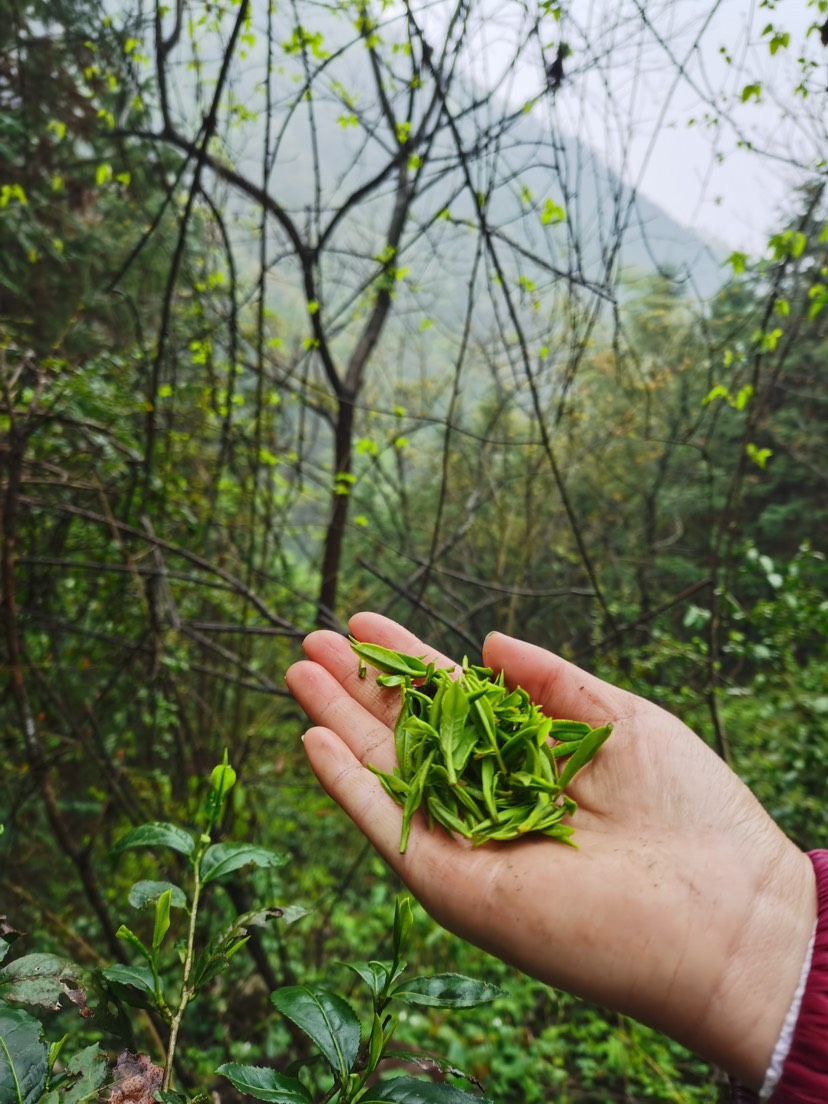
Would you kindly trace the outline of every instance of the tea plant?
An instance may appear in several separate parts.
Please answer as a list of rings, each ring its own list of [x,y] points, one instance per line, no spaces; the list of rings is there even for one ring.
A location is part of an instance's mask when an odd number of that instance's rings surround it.
[[[444,1082],[423,1082],[407,1075],[373,1083],[385,1063],[431,1069],[440,1075],[467,1076],[435,1057],[389,1048],[398,1021],[387,1011],[391,1002],[445,1009],[472,1008],[492,1001],[504,992],[498,987],[451,972],[401,980],[406,965],[401,956],[413,922],[409,898],[397,900],[393,929],[393,956],[390,962],[371,961],[346,964],[367,986],[371,999],[371,1010],[363,1026],[349,1003],[333,991],[315,986],[292,986],[280,988],[271,995],[274,1005],[306,1034],[318,1051],[307,1061],[296,1063],[287,1074],[268,1068],[227,1062],[218,1069],[242,1092],[272,1104],[313,1104],[314,1097],[298,1076],[302,1068],[322,1062],[326,1068],[329,1085],[320,1102],[342,1104],[393,1102],[400,1104],[470,1104],[484,1100]]]
[[[574,828],[563,820],[577,810],[576,802],[564,791],[581,768],[588,764],[613,732],[610,724],[595,729],[586,723],[547,717],[521,687],[508,691],[502,671],[496,678],[491,669],[464,662],[456,680],[449,669],[373,644],[351,641],[352,648],[360,659],[360,677],[364,677],[366,663],[380,671],[379,685],[401,688],[401,706],[394,733],[398,766],[390,773],[368,764],[391,797],[404,808],[400,850],[405,853],[413,814],[424,804],[431,826],[436,823],[478,845],[491,840],[511,840],[534,831],[571,844]],[[557,761],[566,758],[561,769]]]
[[[188,1009],[199,993],[209,999],[210,985],[248,941],[250,927],[277,919],[289,923],[306,914],[305,908],[272,904],[243,913],[211,937],[205,905],[210,889],[244,867],[272,868],[285,862],[280,854],[255,844],[212,840],[236,776],[226,757],[210,776],[198,833],[168,822],[150,822],[128,831],[111,850],[115,859],[129,851],[166,849],[185,859],[186,886],[159,880],[138,880],[129,891],[131,905],[153,910],[152,935],[145,940],[124,923],[116,933],[135,954],[136,961],[91,971],[52,954],[34,953],[15,958],[0,969],[0,1104],[80,1104],[97,1098],[111,1086],[130,1084],[124,1104],[185,1104],[206,1099],[206,1089],[186,1094],[172,1085]],[[394,1101],[407,1104],[470,1104],[483,1098],[443,1082],[431,1083],[407,1076],[378,1080],[387,1064],[436,1071],[440,1077],[465,1075],[437,1058],[390,1048],[397,1021],[388,1010],[391,1002],[447,1009],[471,1008],[491,1001],[503,993],[499,988],[452,972],[404,979],[403,951],[413,922],[410,901],[402,898],[395,907],[391,960],[347,963],[370,993],[370,1010],[363,1024],[347,1000],[336,992],[314,984],[282,986],[271,995],[273,1006],[293,1023],[315,1049],[309,1058],[286,1060],[283,1074],[274,1068],[226,1062],[217,1071],[242,1093],[276,1104],[349,1104]],[[80,1010],[87,1039],[90,1027],[132,1038],[132,1019],[151,1014],[161,1062],[124,1049],[113,1063],[97,1041],[64,1058],[71,1036],[48,1042],[42,1021],[21,1005],[54,1013],[68,1004]],[[19,933],[0,916],[0,962],[6,960]],[[181,909],[186,918],[184,937],[171,947],[172,910]]]

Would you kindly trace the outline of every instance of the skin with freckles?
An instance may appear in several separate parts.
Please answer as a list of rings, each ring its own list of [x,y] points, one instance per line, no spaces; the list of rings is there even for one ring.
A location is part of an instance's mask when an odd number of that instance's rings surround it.
[[[731,770],[680,721],[652,703],[602,681],[545,650],[499,633],[487,637],[482,662],[505,674],[508,685],[521,685],[548,714],[600,726],[612,721],[614,735],[568,789],[580,806],[574,819],[576,850],[542,836],[472,848],[415,816],[406,853],[398,854],[402,813],[366,766],[368,762],[389,772],[395,765],[393,730],[400,693],[358,677],[358,661],[344,636],[319,630],[304,641],[306,658],[287,671],[288,686],[313,723],[303,739],[307,756],[319,780],[440,924],[534,977],[652,1025],[758,1089],[793,995],[816,914],[816,896],[811,862],[778,828]],[[450,666],[451,662],[395,622],[374,613],[354,615],[349,626],[354,637]]]

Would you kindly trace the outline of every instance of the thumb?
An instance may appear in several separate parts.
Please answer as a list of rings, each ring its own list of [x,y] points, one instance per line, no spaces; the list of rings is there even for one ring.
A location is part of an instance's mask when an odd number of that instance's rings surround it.
[[[545,649],[495,631],[487,636],[483,649],[483,662],[497,671],[503,670],[508,685],[523,687],[534,701],[553,717],[583,721],[597,727],[630,712],[633,696],[615,687]]]

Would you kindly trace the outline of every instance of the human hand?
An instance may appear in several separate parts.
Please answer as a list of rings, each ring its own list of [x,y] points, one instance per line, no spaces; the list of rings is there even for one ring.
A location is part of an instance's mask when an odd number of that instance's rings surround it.
[[[678,720],[654,704],[600,680],[543,649],[497,633],[486,639],[482,661],[521,687],[550,715],[615,727],[611,739],[568,789],[579,805],[574,821],[577,851],[542,836],[472,849],[416,816],[405,855],[398,854],[402,813],[364,764],[390,771],[395,766],[393,728],[400,695],[358,675],[358,661],[342,635],[320,630],[305,639],[306,658],[288,670],[287,684],[314,724],[304,737],[306,752],[317,777],[441,925],[538,979],[649,1023],[728,1070],[749,1086],[759,1087],[796,985],[816,913],[814,878],[809,859],[784,836],[748,790],[711,749]],[[451,662],[389,619],[364,612],[350,622],[355,637],[451,666]]]

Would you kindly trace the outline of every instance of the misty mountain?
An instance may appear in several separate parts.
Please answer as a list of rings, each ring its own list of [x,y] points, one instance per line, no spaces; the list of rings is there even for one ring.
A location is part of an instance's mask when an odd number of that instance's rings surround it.
[[[452,90],[453,125],[425,118],[427,106],[413,112],[412,134],[421,121],[433,136],[426,142],[412,144],[411,155],[423,163],[410,171],[419,177],[398,259],[419,286],[422,310],[446,308],[447,299],[460,301],[468,287],[476,246],[468,228],[478,222],[473,192],[485,196],[487,222],[515,280],[538,287],[569,281],[608,297],[624,296],[631,283],[656,273],[667,274],[681,284],[689,298],[706,299],[722,284],[724,250],[683,226],[652,201],[632,191],[596,152],[577,138],[553,133],[543,110],[509,112],[496,98],[475,97],[472,89]],[[302,98],[281,73],[270,88],[276,110],[267,141],[271,163],[267,188],[305,236],[318,240],[324,236],[329,253],[323,278],[328,291],[328,306],[342,311],[368,274],[364,264],[381,253],[385,229],[393,207],[396,169],[391,166],[400,148],[381,107],[369,66],[357,63],[359,52],[344,48],[326,81],[329,94]],[[265,139],[261,68],[250,63],[235,94],[258,113],[258,121],[244,125],[245,147],[233,149],[233,157],[250,179],[261,179]],[[324,42],[342,43],[351,30],[335,20],[325,31]],[[283,264],[283,278],[273,275],[286,291],[296,286],[297,268]],[[274,221],[274,254],[285,244]]]

